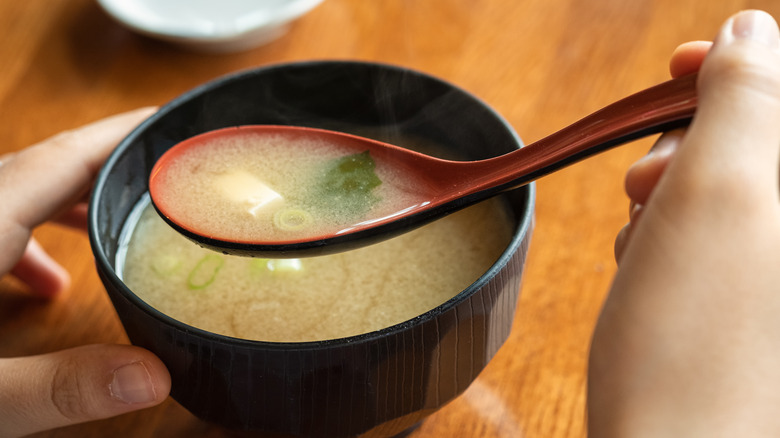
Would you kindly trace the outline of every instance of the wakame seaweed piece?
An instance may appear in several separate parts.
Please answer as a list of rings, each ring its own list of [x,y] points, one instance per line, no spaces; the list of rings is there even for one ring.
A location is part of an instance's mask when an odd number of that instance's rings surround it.
[[[364,152],[350,155],[336,159],[332,162],[326,173],[323,186],[326,191],[341,194],[361,193],[366,194],[382,183],[375,172],[375,163],[368,151]]]
[[[366,213],[379,199],[372,191],[382,183],[381,179],[375,174],[375,163],[368,151],[333,159],[327,164],[319,190],[320,208],[335,209],[343,213],[359,216]]]

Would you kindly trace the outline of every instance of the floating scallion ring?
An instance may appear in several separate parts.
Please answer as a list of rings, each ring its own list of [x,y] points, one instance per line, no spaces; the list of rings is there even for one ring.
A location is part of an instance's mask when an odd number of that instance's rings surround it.
[[[278,210],[274,215],[273,221],[275,226],[281,230],[292,231],[300,230],[310,225],[313,219],[311,214],[305,210],[294,208]]]

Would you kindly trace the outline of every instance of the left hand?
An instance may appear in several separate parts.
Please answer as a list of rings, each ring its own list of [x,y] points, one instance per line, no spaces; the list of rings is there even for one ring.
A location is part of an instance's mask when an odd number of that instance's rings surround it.
[[[0,157],[0,198],[3,204],[0,210],[0,246],[3,250],[0,254],[0,275],[10,272],[29,286],[32,294],[43,297],[52,297],[67,289],[70,279],[68,274],[57,262],[53,260],[31,236],[32,229],[49,220],[86,231],[86,199],[91,184],[98,170],[110,152],[129,130],[153,112],[155,108],[145,108],[109,118],[80,129],[62,133],[17,153]]]
[[[0,275],[11,273],[29,285],[31,294],[42,297],[54,297],[68,287],[69,276],[31,237],[32,229],[49,220],[86,230],[86,206],[84,202],[97,171],[118,142],[134,127],[153,112],[154,108],[145,108],[106,119],[73,131],[63,133],[17,153],[0,157],[0,249]],[[159,404],[167,398],[170,388],[170,376],[163,363],[149,351],[131,345],[92,345],[78,347],[41,355],[16,358],[0,358],[0,437],[21,436],[48,429],[114,416]]]

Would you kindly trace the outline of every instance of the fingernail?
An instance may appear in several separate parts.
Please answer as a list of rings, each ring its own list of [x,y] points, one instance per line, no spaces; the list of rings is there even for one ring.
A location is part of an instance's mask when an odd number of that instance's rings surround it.
[[[776,22],[770,15],[762,11],[752,10],[737,13],[733,18],[731,24],[731,34],[736,39],[747,39],[761,43],[773,48],[780,47],[780,33]]]
[[[111,395],[115,398],[129,404],[148,403],[156,400],[156,395],[150,374],[142,362],[135,362],[116,369],[113,373],[113,379],[109,386]]]

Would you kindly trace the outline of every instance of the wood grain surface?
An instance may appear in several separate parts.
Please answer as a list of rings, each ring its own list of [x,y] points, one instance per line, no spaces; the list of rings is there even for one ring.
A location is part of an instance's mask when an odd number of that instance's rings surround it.
[[[477,95],[508,119],[526,142],[533,141],[625,95],[667,79],[669,54],[682,41],[711,39],[724,19],[742,8],[760,8],[780,17],[780,2],[766,0],[328,0],[296,22],[285,36],[263,47],[240,53],[221,55],[193,53],[133,34],[107,17],[93,0],[0,1],[0,155],[21,149],[57,133],[109,115],[147,105],[161,105],[194,86],[237,70],[279,62],[313,59],[356,59],[398,64],[439,76]],[[590,159],[539,181],[535,232],[513,331],[508,341],[474,384],[460,397],[426,420],[410,437],[511,437],[548,438],[585,436],[586,363],[591,332],[616,267],[612,256],[613,237],[627,220],[628,201],[623,191],[623,174],[652,144],[647,138]],[[34,232],[47,250],[73,274],[71,291],[53,301],[32,300],[18,281],[7,275],[0,282],[0,357],[37,354],[90,343],[124,343],[128,341],[96,273],[87,238],[84,234],[47,223]],[[158,407],[113,418],[41,433],[37,437],[224,437],[231,433],[199,421],[171,399]]]

